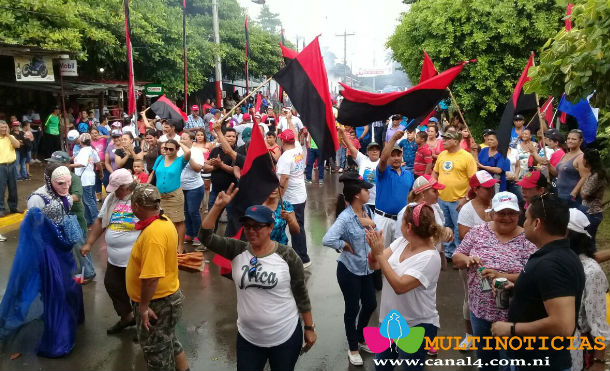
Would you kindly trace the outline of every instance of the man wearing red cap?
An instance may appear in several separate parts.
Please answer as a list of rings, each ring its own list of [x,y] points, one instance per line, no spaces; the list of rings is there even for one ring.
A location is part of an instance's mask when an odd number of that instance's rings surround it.
[[[544,194],[548,192],[548,183],[547,179],[540,171],[536,170],[528,173],[523,177],[524,178],[515,184],[521,186],[523,196],[526,202],[524,209],[527,209],[534,196],[540,195]]]
[[[199,114],[199,105],[191,105],[191,115],[188,116],[188,119],[184,128],[184,131],[194,132],[202,128],[205,130],[206,136],[210,133],[209,132],[205,125],[203,118]]]

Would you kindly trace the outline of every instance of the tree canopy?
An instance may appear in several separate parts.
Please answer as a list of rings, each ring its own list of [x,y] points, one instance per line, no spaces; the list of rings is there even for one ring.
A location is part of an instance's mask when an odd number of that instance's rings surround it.
[[[123,0],[25,0],[15,3],[9,0],[0,0],[0,39],[8,43],[37,46],[74,52],[79,62],[80,75],[87,78],[126,79],[127,74],[123,8]],[[169,96],[180,96],[183,89],[182,52],[182,2],[170,0],[147,0],[143,1],[131,1],[130,15],[135,76],[137,80],[163,83]],[[188,0],[186,11],[189,91],[199,90],[214,75],[214,51],[219,48],[223,63],[223,76],[230,78],[243,77],[244,51],[245,38],[244,23],[245,10],[234,0],[219,1],[219,22],[221,43],[219,47],[213,43],[211,0]],[[249,74],[254,78],[275,73],[280,65],[279,33],[270,32],[257,25],[250,25],[250,38],[252,54],[249,59]],[[105,68],[103,77],[98,72],[100,67]]]
[[[281,22],[279,18],[279,14],[271,12],[268,6],[266,4],[262,6],[258,19],[258,23],[261,27],[264,30],[271,33],[275,33],[280,32]]]
[[[526,63],[531,51],[538,50],[557,30],[562,23],[562,15],[565,9],[553,0],[516,0],[508,2],[492,2],[485,0],[420,0],[412,4],[409,12],[403,14],[401,22],[386,44],[392,49],[395,58],[413,81],[417,81],[420,74],[424,50],[429,54],[440,72],[462,61],[476,58],[478,62],[467,66],[451,87],[470,125],[494,127]]]

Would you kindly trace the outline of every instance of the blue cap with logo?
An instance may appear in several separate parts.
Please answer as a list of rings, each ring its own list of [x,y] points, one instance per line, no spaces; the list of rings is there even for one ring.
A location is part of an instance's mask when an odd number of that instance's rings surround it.
[[[257,222],[265,224],[273,224],[275,220],[273,211],[269,208],[265,206],[261,205],[253,205],[248,208],[243,216],[238,221],[243,222],[248,219],[251,219]]]

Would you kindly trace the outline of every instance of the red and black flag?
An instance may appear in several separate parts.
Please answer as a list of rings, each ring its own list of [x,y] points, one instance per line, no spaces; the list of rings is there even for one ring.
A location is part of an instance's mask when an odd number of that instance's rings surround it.
[[[297,56],[298,54],[297,52],[284,46],[283,35],[283,28],[281,36],[282,40],[280,44],[282,55],[284,61],[284,65],[282,67]],[[282,87],[280,85],[279,92],[279,100],[282,104],[284,101],[284,91]]]
[[[385,120],[393,114],[402,114],[409,118],[421,119],[427,116],[430,112],[440,101],[448,96],[447,88],[462,70],[467,62],[462,63],[435,76],[429,78],[423,82],[405,91],[379,94],[356,90],[345,85],[341,84],[344,89],[341,94],[344,98],[340,106],[337,121],[344,125],[355,126],[363,126],[375,121]]]
[[[333,155],[339,147],[336,127],[332,107],[332,103],[325,66],[321,54],[317,36],[310,44],[305,47],[302,51],[274,76],[275,80],[284,88],[290,97],[292,103],[300,114],[301,119],[319,148],[323,158],[327,158]]]
[[[425,51],[423,52],[424,56],[424,61],[422,67],[419,83],[421,84],[421,83],[430,78],[437,75],[438,73],[431,59],[428,54]]]
[[[529,81],[528,72],[533,63],[534,54],[532,53],[529,58],[527,63],[514,89],[513,93],[506,106],[502,116],[497,130],[498,148],[499,152],[506,156],[507,151],[510,143],[514,115],[526,111],[531,111],[532,109],[536,109],[537,106],[534,94],[523,94],[522,90],[525,82]]]
[[[163,119],[172,120],[176,125],[175,132],[181,132],[183,129],[185,124],[188,120],[188,115],[178,107],[170,100],[164,95],[162,95],[150,106],[151,110],[157,115]]]
[[[130,21],[129,4],[129,0],[124,0],[125,33],[126,41],[127,56],[128,72],[128,94],[127,98],[128,104],[128,115],[134,115],[136,112],[135,78],[134,77],[133,63],[132,48],[130,37]]]

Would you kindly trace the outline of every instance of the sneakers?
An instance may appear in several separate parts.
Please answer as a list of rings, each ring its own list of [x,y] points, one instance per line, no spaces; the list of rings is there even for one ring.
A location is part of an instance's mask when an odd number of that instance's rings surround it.
[[[427,354],[430,356],[434,356],[434,357],[438,355],[438,349],[433,347],[427,349]]]
[[[351,351],[348,350],[347,352],[349,361],[352,365],[358,366],[362,366],[363,364],[363,360],[359,353],[352,354]]]
[[[309,262],[303,263],[303,268],[305,269],[309,269],[307,268],[311,267],[312,263],[310,260]]]
[[[472,344],[470,340],[470,334],[465,334],[465,335],[460,343],[458,347],[460,351],[466,351],[471,350],[472,346]]]
[[[310,180],[306,179],[305,182],[307,184],[312,184],[312,180]]]
[[[4,236],[0,234],[0,242],[3,242],[7,240],[8,239]]]
[[[323,180],[319,180],[318,183],[319,185],[323,185],[324,183],[324,181]]]
[[[195,246],[200,246],[202,245],[200,241],[199,241],[197,237],[196,237],[192,239],[192,245]]]
[[[187,235],[185,235],[184,242],[185,243],[189,243],[193,242],[193,238]]]
[[[360,350],[361,350],[367,353],[372,354],[374,354],[373,353],[366,344],[362,343],[359,343],[358,345]]]

